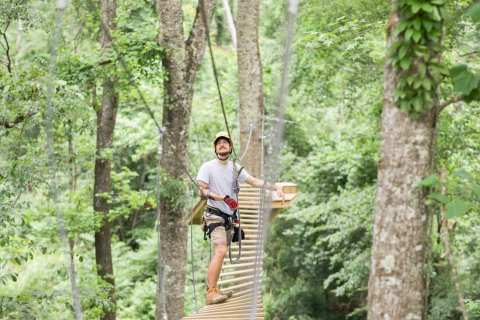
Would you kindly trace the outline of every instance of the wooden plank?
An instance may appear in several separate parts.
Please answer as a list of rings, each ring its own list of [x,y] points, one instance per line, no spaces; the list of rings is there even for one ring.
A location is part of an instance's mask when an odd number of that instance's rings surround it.
[[[232,276],[242,275],[243,274],[254,273],[254,269],[253,268],[251,269],[240,269],[237,271],[223,272],[220,277],[220,279],[225,278]]]

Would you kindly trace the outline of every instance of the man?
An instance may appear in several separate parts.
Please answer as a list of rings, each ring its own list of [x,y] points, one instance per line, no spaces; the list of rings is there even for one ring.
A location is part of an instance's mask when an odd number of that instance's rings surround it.
[[[226,132],[220,132],[215,137],[213,142],[215,153],[217,158],[204,163],[200,169],[197,178],[201,194],[205,198],[207,198],[207,208],[203,217],[207,226],[214,227],[211,231],[210,236],[214,246],[214,255],[209,265],[207,275],[207,304],[211,304],[222,303],[232,296],[232,292],[224,293],[217,288],[217,284],[221,270],[222,265],[227,252],[227,235],[225,227],[225,218],[231,217],[235,212],[238,207],[238,200],[234,191],[237,178],[239,183],[245,182],[256,187],[263,187],[276,192],[280,197],[284,197],[281,187],[277,184],[273,185],[265,182],[248,174],[245,169],[236,164],[236,170],[234,170],[233,161],[228,160],[232,150],[232,141]]]

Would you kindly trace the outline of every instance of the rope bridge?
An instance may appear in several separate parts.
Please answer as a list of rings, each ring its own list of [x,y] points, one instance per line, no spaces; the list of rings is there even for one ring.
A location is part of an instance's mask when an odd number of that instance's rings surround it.
[[[211,320],[222,319],[235,320],[264,319],[263,303],[261,293],[261,286],[263,258],[263,240],[262,201],[261,189],[246,185],[241,186],[239,197],[241,224],[247,236],[242,242],[241,258],[237,263],[233,263],[226,257],[223,265],[218,284],[223,291],[233,290],[233,296],[224,303],[205,306],[196,313],[183,318],[184,320],[197,319],[207,319]],[[281,209],[291,207],[291,203],[297,194],[297,188],[295,184],[289,183],[281,183],[285,196],[285,200],[279,199],[274,193],[271,205],[273,218]],[[206,204],[205,201],[201,201],[193,208],[192,224],[199,224]],[[238,247],[233,243],[232,256],[237,252]]]

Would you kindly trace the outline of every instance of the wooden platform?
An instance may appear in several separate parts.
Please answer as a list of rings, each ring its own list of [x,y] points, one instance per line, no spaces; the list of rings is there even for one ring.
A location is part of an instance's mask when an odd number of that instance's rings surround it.
[[[199,319],[205,319],[214,320],[218,319],[239,320],[264,319],[263,303],[261,295],[261,290],[263,255],[263,220],[259,213],[261,201],[261,190],[242,184],[239,199],[242,226],[246,234],[246,239],[242,241],[242,252],[240,262],[232,264],[226,257],[219,280],[219,287],[223,290],[233,290],[233,296],[227,302],[215,305],[205,306],[196,313],[183,318],[184,320]],[[267,195],[270,200],[273,213],[277,214],[283,208],[289,207],[297,194],[296,184],[282,183],[285,199],[279,199],[275,193]],[[202,214],[207,202],[202,200],[193,209],[191,223],[200,223]],[[232,253],[235,257],[238,253],[238,245],[233,243]]]

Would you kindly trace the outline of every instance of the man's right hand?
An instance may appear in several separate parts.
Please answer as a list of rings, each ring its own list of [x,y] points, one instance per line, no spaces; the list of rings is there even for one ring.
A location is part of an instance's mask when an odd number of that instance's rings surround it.
[[[224,202],[227,204],[230,209],[234,210],[238,208],[238,202],[234,199],[226,195],[224,198]]]

